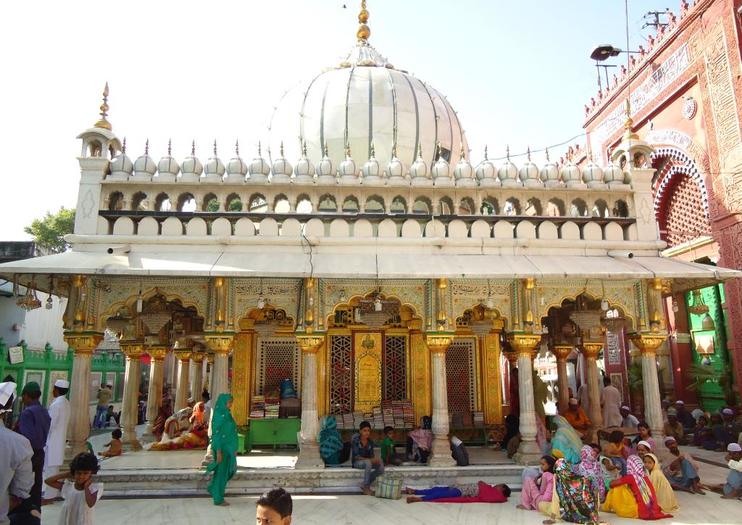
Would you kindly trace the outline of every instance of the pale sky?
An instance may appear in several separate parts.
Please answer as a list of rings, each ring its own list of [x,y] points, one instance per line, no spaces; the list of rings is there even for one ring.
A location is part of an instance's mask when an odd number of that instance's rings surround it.
[[[49,210],[75,206],[79,179],[80,142],[75,137],[97,120],[103,84],[110,82],[109,119],[117,136],[127,138],[127,152],[133,160],[142,153],[147,137],[155,163],[166,151],[168,137],[173,140],[173,155],[179,162],[190,153],[191,140],[196,140],[198,157],[205,163],[215,138],[225,163],[232,156],[235,139],[240,140],[242,158],[253,158],[257,141],[267,137],[266,126],[272,109],[286,89],[334,64],[354,45],[359,0],[134,1],[4,1],[0,13],[4,23],[0,32],[0,153],[5,165],[0,213],[0,240],[26,240],[23,227]],[[462,122],[472,153],[472,163],[480,162],[485,144],[489,146],[490,158],[503,156],[507,143],[513,153],[558,144],[582,132],[583,105],[597,91],[595,66],[588,56],[596,44],[608,43],[624,48],[624,0],[489,0],[368,0],[370,42],[398,68],[407,70],[446,95]],[[642,15],[649,10],[679,9],[679,1],[630,0],[629,15],[632,48],[643,42]],[[553,157],[559,157],[567,147],[554,148]]]

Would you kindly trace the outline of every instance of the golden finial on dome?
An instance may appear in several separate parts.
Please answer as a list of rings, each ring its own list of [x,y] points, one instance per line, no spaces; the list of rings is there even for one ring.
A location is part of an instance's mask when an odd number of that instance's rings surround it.
[[[636,134],[633,129],[633,120],[631,117],[630,101],[627,97],[625,104],[625,112],[626,118],[624,124],[624,128],[625,130],[623,138],[625,140],[638,140],[639,137]]]
[[[351,158],[351,153],[350,144],[348,143],[346,143],[345,148],[345,152],[346,158]]]
[[[367,24],[369,13],[366,9],[366,1],[362,0],[361,5],[361,10],[358,16],[359,26],[357,32],[357,37],[359,41],[366,42],[371,34],[370,29]]]
[[[327,142],[325,142],[323,148],[323,153],[324,157],[328,157],[329,150],[328,147]]]
[[[306,141],[302,141],[302,151],[303,157],[307,158],[307,148]]]
[[[422,143],[418,142],[417,147],[417,154],[418,158],[422,159],[422,149],[421,144]]]
[[[148,155],[149,151],[149,141],[147,137],[145,144],[145,150],[144,154],[147,155]]]
[[[440,141],[437,141],[436,144],[436,153],[437,157],[436,160],[440,160],[441,158],[441,145]]]
[[[109,87],[107,81],[103,91],[103,102],[100,107],[100,114],[101,118],[95,123],[95,127],[110,130],[112,129],[111,123],[107,121],[107,118],[109,107],[107,100],[109,93]]]
[[[375,147],[373,139],[370,144],[370,158],[375,158]]]

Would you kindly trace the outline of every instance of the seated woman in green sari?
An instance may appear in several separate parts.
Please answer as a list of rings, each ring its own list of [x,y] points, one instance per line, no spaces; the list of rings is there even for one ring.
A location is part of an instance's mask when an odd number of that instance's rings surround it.
[[[230,410],[233,402],[231,394],[221,393],[214,408],[211,425],[212,430],[211,445],[214,461],[207,466],[207,472],[213,472],[213,476],[207,487],[213,499],[214,504],[223,506],[230,505],[224,499],[227,484],[237,470],[236,456],[238,445],[237,427]]]
[[[347,454],[343,454],[344,445],[340,433],[337,429],[336,419],[332,416],[326,416],[322,419],[321,428],[318,438],[321,456],[326,465],[338,465],[347,460]]]

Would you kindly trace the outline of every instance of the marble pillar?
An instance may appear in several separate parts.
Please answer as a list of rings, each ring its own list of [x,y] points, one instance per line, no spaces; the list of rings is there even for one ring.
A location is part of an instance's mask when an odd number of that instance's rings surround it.
[[[203,366],[204,354],[200,352],[194,352],[190,361],[190,370],[189,374],[190,380],[190,387],[191,395],[196,402],[201,401],[203,373]]]
[[[205,335],[207,345],[213,353],[213,363],[211,371],[211,380],[209,382],[212,408],[216,405],[219,395],[223,393],[228,393],[229,389],[228,380],[228,358],[233,342],[233,334],[217,333]],[[213,456],[210,443],[202,461],[202,466],[211,463]],[[211,442],[211,436],[212,426],[210,420],[209,429],[209,439]],[[211,416],[215,413],[212,409]]]
[[[136,433],[136,428],[138,420],[139,402],[139,394],[141,374],[141,357],[144,353],[144,347],[143,343],[136,341],[121,341],[120,346],[122,351],[126,357],[126,363],[121,420],[121,427],[123,434],[122,439],[124,450],[134,451],[142,449]]]
[[[434,435],[429,463],[430,467],[453,467],[456,463],[451,454],[449,436],[449,418],[447,394],[446,357],[446,352],[453,340],[453,335],[445,333],[443,334],[426,334],[426,343],[430,351],[431,359],[432,405],[432,430]]]
[[[297,335],[297,341],[302,353],[302,368],[301,401],[302,406],[301,419],[301,428],[299,438],[299,456],[295,468],[324,468],[324,463],[320,455],[317,438],[319,431],[319,425],[317,401],[317,352],[325,340],[324,335],[318,334],[311,335]]]
[[[177,381],[177,385],[174,410],[177,411],[187,406],[187,401],[189,397],[190,384],[189,379],[191,351],[189,350],[176,350],[174,353],[178,363],[177,368],[178,374]]]
[[[649,425],[656,443],[660,446],[664,444],[664,428],[661,403],[661,394],[659,385],[657,365],[657,350],[667,338],[667,334],[655,333],[633,333],[628,336],[633,344],[639,348],[641,354],[644,406],[644,418]]]
[[[569,397],[569,382],[567,366],[567,360],[573,349],[572,345],[555,345],[553,351],[557,361],[558,402],[559,406],[559,413],[563,412],[568,407]]]
[[[169,349],[168,345],[150,345],[145,348],[151,359],[150,364],[150,373],[146,414],[147,424],[143,439],[154,441],[155,437],[152,433],[152,429],[160,408],[162,406],[164,379],[164,360]]]
[[[68,436],[70,443],[69,453],[73,457],[79,453],[86,451],[86,442],[89,436],[91,423],[90,406],[91,362],[93,353],[104,336],[97,332],[66,332],[63,337],[67,343],[74,351],[72,374],[70,381],[71,392],[70,396],[71,414],[69,425]]]
[[[541,339],[541,335],[527,334],[515,334],[510,337],[510,343],[517,355],[519,396],[520,404],[520,427],[521,441],[515,459],[519,464],[530,465],[537,465],[542,454],[536,441],[537,427],[533,382],[533,359]]]
[[[603,417],[601,403],[602,382],[601,377],[597,363],[597,359],[603,346],[603,342],[583,342],[583,348],[586,361],[588,392],[590,402],[588,415],[594,428],[598,429],[603,427]]]

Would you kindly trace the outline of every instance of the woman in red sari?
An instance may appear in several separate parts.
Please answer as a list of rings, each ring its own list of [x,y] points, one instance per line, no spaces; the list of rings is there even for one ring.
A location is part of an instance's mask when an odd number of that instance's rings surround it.
[[[643,463],[639,456],[633,455],[627,459],[627,474],[611,482],[609,491],[604,504],[601,510],[614,513],[621,517],[630,518],[639,518],[645,520],[654,520],[673,517],[661,511],[655,491],[645,471]]]

